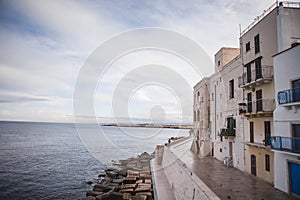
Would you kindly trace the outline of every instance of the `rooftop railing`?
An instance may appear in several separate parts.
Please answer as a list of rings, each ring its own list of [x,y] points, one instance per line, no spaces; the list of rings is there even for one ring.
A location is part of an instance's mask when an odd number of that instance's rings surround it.
[[[275,3],[271,5],[268,9],[264,10],[262,14],[254,18],[254,21],[246,28],[242,31],[241,30],[240,36],[244,35],[247,31],[248,31],[260,21],[267,15],[275,8],[279,5],[282,5],[283,7],[292,8],[300,8],[300,2],[283,1],[281,2],[276,1]]]
[[[300,138],[283,137],[277,136],[272,136],[274,137],[270,137],[270,143],[271,149],[282,151],[283,151],[300,154]]]

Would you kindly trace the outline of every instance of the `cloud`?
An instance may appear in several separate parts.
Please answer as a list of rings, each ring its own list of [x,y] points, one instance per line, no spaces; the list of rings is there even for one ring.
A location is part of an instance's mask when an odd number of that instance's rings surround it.
[[[64,1],[41,1],[27,0],[21,1],[13,0],[11,1],[0,1],[0,41],[1,45],[0,58],[0,120],[66,121],[73,121],[72,99],[74,87],[78,73],[88,56],[104,41],[124,31],[131,29],[147,27],[160,27],[176,31],[189,37],[198,43],[213,61],[213,55],[223,46],[231,46],[238,47],[239,23],[244,29],[253,19],[275,1],[271,0],[262,1],[258,0],[249,1],[243,0],[225,1],[192,0],[187,2],[178,0],[130,1],[78,1],[74,0]],[[149,79],[154,74],[139,74],[138,78],[130,73],[136,68],[150,64],[158,64],[169,67],[186,80],[188,84],[192,87],[201,77],[191,69],[186,62],[165,52],[153,51],[146,51],[142,52],[134,52],[116,61],[99,81],[99,85],[95,93],[95,112],[98,117],[105,116],[107,120],[113,118],[112,105],[113,95],[120,81],[125,82],[120,88],[120,99],[127,99],[121,94],[125,89],[136,81]],[[171,120],[178,121],[182,117],[178,108],[178,104],[168,92],[159,89],[155,86],[142,89],[137,91],[132,100],[133,105],[128,107],[130,113],[133,117],[148,119],[153,105],[162,105],[166,112],[166,117]],[[187,103],[183,105],[183,109],[192,109],[192,102],[188,94],[182,98]],[[169,78],[172,83],[177,81],[163,73],[156,73],[156,79]],[[205,76],[213,72],[213,68],[203,69]],[[185,115],[186,119],[191,122],[192,115]],[[177,84],[178,90],[184,89],[183,85]],[[85,77],[88,83],[90,77]]]

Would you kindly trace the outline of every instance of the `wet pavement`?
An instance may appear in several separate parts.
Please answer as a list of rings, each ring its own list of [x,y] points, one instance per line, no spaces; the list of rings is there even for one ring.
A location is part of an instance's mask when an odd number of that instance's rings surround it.
[[[294,197],[275,188],[269,183],[261,179],[232,167],[228,168],[219,161],[212,157],[199,158],[197,154],[195,154],[189,150],[192,140],[187,141],[170,147],[171,149],[186,165],[195,174],[217,195],[222,199],[244,199],[251,200],[249,199],[258,200],[279,200],[298,199]]]

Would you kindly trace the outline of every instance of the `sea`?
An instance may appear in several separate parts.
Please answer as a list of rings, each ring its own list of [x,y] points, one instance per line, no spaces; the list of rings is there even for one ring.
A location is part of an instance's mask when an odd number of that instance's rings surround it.
[[[129,127],[96,126],[87,124],[79,126],[72,123],[52,123],[30,122],[0,122],[0,200],[11,200],[26,199],[31,200],[42,199],[80,199],[85,197],[86,191],[91,190],[92,186],[87,183],[90,181],[96,182],[99,173],[109,165],[121,159],[125,159],[136,156],[144,152],[152,153],[155,149],[156,145],[167,143],[169,137],[187,136],[190,130],[184,129],[180,129]],[[84,141],[95,141],[92,146]],[[102,140],[94,140],[94,138],[105,138]]]

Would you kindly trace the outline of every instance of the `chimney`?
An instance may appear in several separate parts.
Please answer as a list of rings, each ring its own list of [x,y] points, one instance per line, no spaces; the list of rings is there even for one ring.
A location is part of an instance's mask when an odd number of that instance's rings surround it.
[[[290,17],[288,9],[283,7],[283,2],[280,2],[279,5],[278,9],[277,22],[277,37],[278,51],[276,52],[280,52],[288,48],[290,48],[291,44],[291,32]]]

